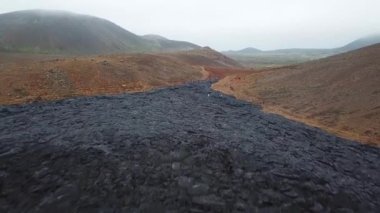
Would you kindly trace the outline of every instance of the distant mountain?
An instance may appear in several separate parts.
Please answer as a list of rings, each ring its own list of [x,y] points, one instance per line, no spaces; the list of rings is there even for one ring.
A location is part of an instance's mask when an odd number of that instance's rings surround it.
[[[150,52],[152,51],[161,52],[177,50],[186,50],[199,47],[191,43],[168,40],[164,42],[158,42],[151,39],[134,34],[107,20],[87,15],[82,15],[61,11],[35,10],[28,10],[2,14],[0,14],[0,50],[4,51],[15,52],[51,53],[60,54],[98,54],[140,52]]]
[[[273,54],[278,53],[285,54],[283,53],[292,54],[337,54],[346,52],[354,50],[380,43],[380,34],[378,35],[374,35],[358,39],[342,47],[327,49],[300,48],[295,48],[283,49],[263,51],[258,49],[254,48],[251,47],[240,50],[235,51],[229,50],[231,51],[224,51],[222,52],[229,55],[233,54],[238,55],[251,55],[267,53]]]
[[[156,40],[154,41],[161,40],[170,40],[162,36],[154,34],[146,34],[148,35],[143,35],[142,37],[149,40]]]
[[[336,48],[339,50],[343,52],[346,52],[358,49],[376,44],[380,43],[380,34],[376,35],[374,35],[362,38],[354,41],[340,48]]]
[[[189,42],[182,41],[178,41],[170,40],[164,37],[159,35],[150,34],[148,35],[141,36],[144,38],[154,43],[154,46],[158,48],[160,50],[164,52],[170,52],[181,51],[197,49],[201,48],[200,46],[193,44]]]
[[[212,67],[217,68],[215,67],[224,68],[237,68],[242,67],[239,63],[232,59],[214,50],[209,47],[202,47],[204,48],[194,50],[172,53],[171,55],[175,56],[178,59],[189,64],[196,65],[194,66]]]
[[[358,49],[380,43],[380,35],[375,35],[356,40],[342,47],[329,49],[314,49],[310,48],[308,49],[298,48],[261,51],[254,48],[248,48],[236,51],[229,51],[221,52],[242,64],[248,67],[260,68],[267,67],[275,67],[296,64],[327,57],[338,54]]]
[[[250,47],[249,48],[241,49],[243,50],[234,51],[232,50],[224,52],[224,53],[231,54],[241,54],[245,55],[248,54],[246,55],[254,54],[262,52],[262,50]]]

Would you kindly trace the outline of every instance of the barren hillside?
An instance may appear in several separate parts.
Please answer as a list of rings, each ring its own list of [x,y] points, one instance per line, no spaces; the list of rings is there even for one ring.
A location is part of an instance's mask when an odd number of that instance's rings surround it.
[[[266,111],[275,113],[322,128],[348,138],[359,140],[363,142],[380,144],[380,45],[375,45],[370,47],[316,61],[294,66],[277,69],[245,76],[230,76],[213,86],[214,88],[237,97],[261,104]]]
[[[177,58],[186,63],[201,66],[211,67],[232,68],[236,68],[240,67],[241,68],[242,66],[234,60],[208,47],[203,47],[205,48],[200,49],[185,51],[169,54],[167,55],[173,56]]]
[[[86,96],[144,91],[154,88],[163,87],[188,82],[205,79],[211,76],[206,70],[208,65],[216,65],[222,68],[227,68],[231,69],[237,63],[217,52],[210,49],[200,49],[202,50],[167,54],[125,54],[87,57],[59,57],[48,55],[12,54],[1,54],[2,58],[6,58],[6,60],[0,60],[0,104],[9,104],[29,102],[37,100],[48,100],[79,96]],[[228,72],[236,72],[233,69]],[[184,60],[191,57],[191,60]]]
[[[5,104],[18,103],[42,99],[57,99],[76,96],[111,94],[134,91],[142,91],[157,87],[177,84],[183,82],[202,79],[200,68],[176,61],[164,56],[154,55],[116,55],[112,56],[105,56],[82,58],[74,58],[58,59],[20,64],[9,64],[0,68],[0,103]]]

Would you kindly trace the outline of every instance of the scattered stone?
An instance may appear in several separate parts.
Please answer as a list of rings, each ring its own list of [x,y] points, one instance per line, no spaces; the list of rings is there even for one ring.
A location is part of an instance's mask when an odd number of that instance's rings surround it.
[[[39,205],[42,211],[44,212],[48,209],[51,209],[55,207],[68,209],[72,209],[73,208],[72,204],[76,202],[79,196],[79,191],[77,187],[71,184],[70,184],[63,186],[55,191],[55,192],[45,197]]]
[[[282,186],[281,184],[280,191],[282,192],[286,192],[291,190],[293,188],[289,185],[283,184]]]
[[[294,198],[298,197],[299,195],[296,191],[292,190],[287,190],[289,191],[285,191],[284,194],[289,197]]]
[[[0,170],[0,178],[4,178],[8,176],[9,174],[7,172],[3,171]]]
[[[237,177],[241,177],[243,175],[244,171],[241,169],[238,169],[234,170],[234,175]]]
[[[189,193],[193,195],[198,195],[207,194],[209,190],[209,185],[202,183],[196,183],[198,184],[194,184],[189,190]]]
[[[206,195],[193,197],[193,199],[192,199],[195,204],[210,206],[223,207],[227,204],[220,198],[213,194],[211,195]]]
[[[240,200],[235,203],[235,207],[239,210],[245,210],[246,208],[246,204],[242,201]]]
[[[193,179],[189,177],[184,176],[180,176],[178,179],[178,185],[183,188],[190,188],[192,185]]]
[[[324,208],[323,207],[319,202],[315,202],[312,208],[311,207],[311,211],[316,212],[322,212]]]
[[[0,105],[0,113],[4,114],[5,115],[11,114],[11,112],[8,108],[4,107],[1,107]]]
[[[172,163],[172,169],[175,170],[179,170],[181,168],[181,164],[179,162],[176,162]]]
[[[178,151],[174,151],[170,152],[170,154],[169,155],[172,160],[176,160],[176,161],[185,159],[188,155],[188,154],[189,153],[184,150],[180,150]]]
[[[33,176],[37,179],[38,179],[42,178],[48,174],[49,170],[47,167],[43,167],[43,168],[35,172]]]
[[[234,195],[234,193],[232,189],[225,189],[227,190],[222,190],[222,193],[223,197],[233,197]]]
[[[249,192],[246,190],[242,190],[239,194],[242,199],[247,200],[248,200],[249,196]]]
[[[351,209],[345,208],[341,208],[336,211],[339,213],[353,213],[356,212]]]
[[[252,179],[253,177],[253,173],[252,172],[248,172],[244,174],[244,178],[248,179]]]
[[[109,66],[110,64],[108,61],[104,60],[101,64],[105,66]]]
[[[191,207],[190,212],[197,213],[204,213],[204,211],[200,209],[196,208],[192,208]]]

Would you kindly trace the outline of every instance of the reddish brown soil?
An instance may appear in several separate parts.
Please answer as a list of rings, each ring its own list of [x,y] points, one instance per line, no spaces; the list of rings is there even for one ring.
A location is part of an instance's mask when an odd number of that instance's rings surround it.
[[[58,99],[68,97],[91,95],[112,94],[124,92],[132,92],[143,91],[158,87],[179,84],[187,81],[200,80],[202,79],[200,68],[176,61],[164,56],[152,55],[115,55],[113,56],[105,56],[82,58],[57,59],[53,60],[28,63],[20,63],[8,64],[2,67],[1,72],[0,85],[0,103],[5,104],[10,104],[26,102],[43,99],[46,100]]]
[[[195,65],[206,67],[225,68],[243,68],[240,64],[224,55],[208,47],[203,47],[205,48],[199,49],[179,52],[168,54],[166,55],[173,57],[177,60],[179,60],[185,63]]]
[[[280,114],[291,119],[297,120],[326,130],[344,137],[371,144],[380,144],[380,45],[375,45],[370,47],[344,54],[304,64],[265,71],[248,75],[243,75],[228,76],[213,86],[214,89],[233,95],[239,98],[261,104],[265,111]]]
[[[224,72],[234,72],[233,67],[239,64],[219,53],[208,48],[204,48],[200,50],[182,52],[167,54],[129,54],[117,55],[77,57],[42,55],[10,54],[0,52],[0,104],[14,104],[44,100],[53,100],[71,97],[110,94],[114,94],[126,92],[137,92],[199,80],[203,80],[217,76],[225,76]],[[203,68],[211,65],[219,68],[227,68],[223,71],[218,71],[215,69]]]
[[[4,66],[5,64],[14,63],[19,63],[17,64],[23,63],[27,63],[39,61],[44,60],[50,60],[58,58],[66,58],[69,56],[56,55],[36,54],[13,53],[10,53],[0,52],[0,66]]]
[[[257,71],[252,69],[234,68],[229,68],[211,67],[205,67],[205,69],[208,73],[209,74],[209,78],[214,79],[221,79],[227,76],[233,75],[237,75],[237,74],[245,76],[244,75],[250,74]]]

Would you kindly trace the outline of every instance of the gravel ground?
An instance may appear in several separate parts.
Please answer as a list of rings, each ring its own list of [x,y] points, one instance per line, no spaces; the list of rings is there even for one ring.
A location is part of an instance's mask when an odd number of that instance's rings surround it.
[[[380,208],[380,149],[341,139],[314,128],[271,114],[266,114],[257,107],[211,90],[209,81],[144,93],[81,98],[45,103],[38,103],[20,106],[0,107],[0,212],[220,212],[378,212]]]

